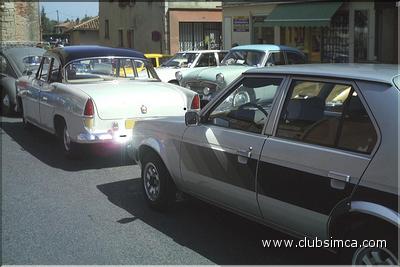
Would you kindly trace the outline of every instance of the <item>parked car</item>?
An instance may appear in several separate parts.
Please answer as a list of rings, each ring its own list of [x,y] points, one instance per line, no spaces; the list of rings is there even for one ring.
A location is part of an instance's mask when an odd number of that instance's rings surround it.
[[[168,118],[139,122],[135,125],[130,152],[141,166],[144,195],[149,205],[157,209],[166,209],[173,201],[177,190],[181,191],[297,237],[325,240],[330,251],[339,249],[328,245],[334,240],[385,240],[387,246],[375,247],[358,246],[341,250],[343,256],[348,256],[348,263],[359,264],[398,264],[399,194],[398,169],[398,105],[400,97],[400,78],[397,65],[368,65],[318,64],[316,65],[278,66],[273,68],[255,68],[245,72],[198,113],[189,111],[184,119]]]
[[[63,148],[68,157],[78,155],[82,144],[103,143],[119,143],[123,144],[130,140],[132,134],[131,130],[137,119],[154,116],[181,116],[189,109],[199,109],[199,97],[191,91],[172,84],[162,83],[149,62],[142,53],[133,50],[112,48],[97,46],[71,46],[62,48],[56,48],[45,53],[36,75],[18,80],[19,98],[22,109],[23,122],[26,126],[33,124],[62,138]]]
[[[220,67],[214,67],[199,69],[176,73],[176,78],[181,86],[192,90],[198,93],[202,101],[202,107],[219,91],[227,86],[243,72],[250,68],[276,65],[297,64],[302,64],[306,63],[306,58],[304,54],[297,49],[281,45],[243,45],[232,48],[222,61]]]
[[[25,75],[28,75],[36,71],[39,65],[41,58],[45,51],[44,49],[28,46],[9,46],[1,47],[0,45],[0,65],[1,63],[0,72],[1,104],[2,114],[6,116],[18,111],[16,97],[17,93],[15,83],[17,79]]]
[[[208,67],[213,66],[219,66],[221,61],[227,53],[227,51],[221,50],[199,50],[197,51],[192,51],[178,52],[171,58],[167,61],[162,64],[159,68],[156,68],[156,72],[162,81],[172,83],[179,84],[175,77],[175,73],[180,70],[182,71],[190,69],[195,69]]]
[[[172,57],[171,55],[163,54],[152,53],[150,54],[145,54],[145,57],[150,60],[154,68],[155,67],[160,67],[160,65],[167,61]]]

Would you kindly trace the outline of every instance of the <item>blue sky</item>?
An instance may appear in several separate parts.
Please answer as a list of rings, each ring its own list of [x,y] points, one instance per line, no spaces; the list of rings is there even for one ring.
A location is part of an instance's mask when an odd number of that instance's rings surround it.
[[[98,1],[84,2],[76,2],[74,1],[70,2],[64,1],[66,2],[54,1],[40,1],[40,9],[44,7],[46,15],[51,19],[57,20],[57,9],[59,12],[59,18],[61,22],[67,19],[76,19],[77,17],[82,18],[87,14],[89,16],[94,16],[98,15],[99,3]]]

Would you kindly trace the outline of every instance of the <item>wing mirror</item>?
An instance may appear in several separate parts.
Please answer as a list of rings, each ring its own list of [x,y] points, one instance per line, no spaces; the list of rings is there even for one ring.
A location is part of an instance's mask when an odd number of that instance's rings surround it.
[[[188,126],[194,126],[198,125],[200,121],[200,117],[198,113],[194,111],[189,111],[185,113],[185,124]]]

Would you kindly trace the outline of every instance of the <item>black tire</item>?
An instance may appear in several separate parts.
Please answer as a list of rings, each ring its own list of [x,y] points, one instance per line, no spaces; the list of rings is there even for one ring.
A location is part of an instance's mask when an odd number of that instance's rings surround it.
[[[398,240],[391,235],[379,229],[379,227],[373,227],[371,226],[360,231],[351,234],[344,239],[349,240],[357,240],[359,246],[354,248],[342,248],[341,255],[341,264],[352,265],[399,265],[398,244]],[[386,243],[386,247],[361,247],[363,240],[370,240],[375,242],[378,240],[384,240]]]
[[[352,265],[388,265],[399,266],[399,263],[397,249],[396,251],[392,245],[388,247],[379,248],[371,247],[365,247],[354,250],[352,255],[351,262]]]
[[[61,138],[62,148],[67,158],[72,159],[76,159],[80,158],[81,154],[81,148],[79,144],[72,141],[70,138],[67,126],[65,122],[64,122],[62,126]]]
[[[23,127],[25,130],[31,130],[33,127],[33,125],[26,120],[23,107],[22,105],[22,101],[20,107],[21,110],[21,114]]]
[[[144,157],[142,161],[142,173],[141,171],[142,187],[144,192],[144,196],[146,201],[150,207],[156,210],[162,211],[166,211],[175,200],[176,192],[176,187],[168,171],[160,157],[153,152],[148,152]]]
[[[3,89],[1,95],[1,112],[3,116],[8,116],[12,115],[14,106],[13,105],[11,102],[11,99],[9,95],[3,87]]]

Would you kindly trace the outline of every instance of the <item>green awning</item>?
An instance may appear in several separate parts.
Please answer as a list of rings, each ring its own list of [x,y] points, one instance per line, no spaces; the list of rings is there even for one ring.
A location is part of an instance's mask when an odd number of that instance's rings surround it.
[[[316,3],[304,3],[284,4],[278,5],[264,21],[265,26],[298,27],[312,27],[329,26],[331,18],[342,4],[342,2],[320,2]]]

